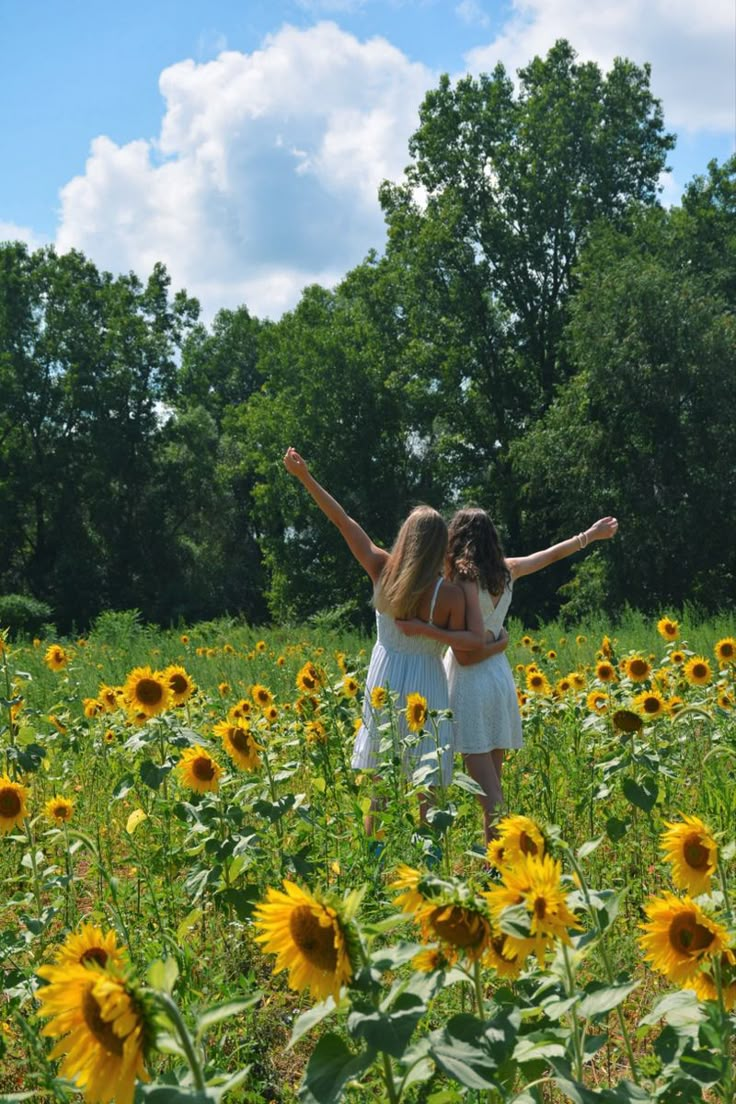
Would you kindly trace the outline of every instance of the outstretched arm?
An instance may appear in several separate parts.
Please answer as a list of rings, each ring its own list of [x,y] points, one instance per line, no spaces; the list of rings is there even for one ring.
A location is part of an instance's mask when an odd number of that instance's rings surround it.
[[[594,541],[612,538],[617,533],[618,521],[613,516],[600,519],[584,531],[577,535],[550,547],[527,556],[507,559],[506,563],[513,579],[534,573],[557,561],[585,548]]]
[[[351,518],[342,507],[312,476],[306,463],[294,448],[289,447],[283,459],[287,471],[299,480],[325,515],[339,530],[349,547],[351,552],[375,583],[380,575],[388,556],[386,552],[375,545],[356,521]]]

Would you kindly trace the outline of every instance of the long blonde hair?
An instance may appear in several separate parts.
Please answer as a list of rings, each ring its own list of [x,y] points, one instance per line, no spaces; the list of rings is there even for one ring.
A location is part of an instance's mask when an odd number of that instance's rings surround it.
[[[374,603],[377,610],[388,613],[396,618],[411,618],[415,616],[422,596],[427,587],[440,575],[447,548],[447,526],[441,515],[430,506],[416,506],[401,527],[376,586]]]

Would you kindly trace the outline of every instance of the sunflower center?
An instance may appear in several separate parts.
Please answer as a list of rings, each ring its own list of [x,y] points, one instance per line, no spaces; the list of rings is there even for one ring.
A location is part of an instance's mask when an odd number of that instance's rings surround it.
[[[124,1048],[123,1041],[115,1033],[110,1023],[103,1020],[100,1007],[92,992],[91,985],[85,992],[82,1003],[82,1011],[85,1023],[95,1040],[105,1051],[118,1057],[122,1057]]]
[[[177,673],[171,676],[169,682],[172,692],[178,695],[186,692],[188,688],[188,681],[185,676]]]
[[[534,902],[534,912],[537,919],[542,920],[545,918],[547,909],[547,900],[543,897],[537,897]]]
[[[644,676],[647,672],[648,668],[647,664],[642,660],[633,660],[630,664],[629,669],[631,674],[640,677]]]
[[[649,714],[655,714],[659,712],[660,707],[658,699],[653,697],[649,697],[645,699],[644,706],[644,711]]]
[[[163,686],[157,680],[149,678],[142,678],[137,684],[135,693],[137,698],[143,705],[150,706],[156,705],[161,702],[163,695]]]
[[[522,853],[528,855],[536,855],[538,852],[538,847],[534,840],[528,835],[526,831],[521,831],[519,838],[519,848]]]
[[[722,643],[720,647],[720,656],[723,658],[729,658],[733,657],[734,653],[734,646],[730,643]]]
[[[431,926],[442,940],[458,948],[475,947],[483,940],[484,934],[483,924],[478,916],[459,906],[453,906],[449,908],[443,907],[433,910],[429,918]]]
[[[0,816],[8,818],[13,818],[19,815],[22,805],[20,797],[17,791],[13,788],[6,787],[0,790]]]
[[[192,765],[192,771],[195,777],[200,781],[204,781],[209,782],[215,777],[215,770],[213,761],[207,757],[200,756],[193,760]]]
[[[322,925],[310,906],[301,904],[292,911],[289,922],[290,933],[300,951],[310,964],[321,970],[332,973],[336,971],[338,958],[335,943],[335,929],[332,922],[327,926]]]
[[[230,741],[235,749],[243,753],[247,753],[250,749],[250,734],[243,729],[235,727],[230,732]]]
[[[701,678],[705,677],[706,673],[706,667],[702,664],[695,664],[692,669],[693,675],[697,678]]]
[[[93,962],[104,968],[108,960],[108,953],[101,947],[90,947],[83,952],[79,960],[81,965],[89,962]]]
[[[688,866],[695,870],[703,870],[707,868],[709,864],[709,850],[702,843],[699,836],[691,836],[686,839],[683,848],[683,855]]]
[[[672,947],[679,953],[695,957],[710,946],[715,937],[713,932],[703,925],[698,923],[693,913],[684,913],[675,917],[669,929],[669,936]]]
[[[53,813],[54,818],[58,820],[64,821],[70,818],[71,810],[66,805],[59,805],[54,808]]]

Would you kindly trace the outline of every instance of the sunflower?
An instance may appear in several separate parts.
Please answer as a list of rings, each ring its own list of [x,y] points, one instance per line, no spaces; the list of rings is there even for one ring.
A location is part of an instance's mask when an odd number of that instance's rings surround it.
[[[59,671],[65,668],[70,661],[70,656],[61,645],[55,644],[49,646],[45,654],[44,659],[45,664],[53,671]]]
[[[569,679],[569,678],[565,677],[558,680],[555,687],[557,694],[561,697],[566,696],[572,689],[572,684]]]
[[[171,665],[164,670],[163,677],[167,682],[169,687],[173,704],[178,705],[185,703],[192,695],[196,689],[194,682],[183,667],[175,665]]]
[[[294,710],[301,716],[315,716],[320,710],[320,704],[319,699],[312,695],[302,695],[294,702]]]
[[[521,638],[521,645],[528,648],[533,644],[533,640],[530,636],[526,635]]]
[[[72,817],[74,806],[73,801],[65,797],[57,796],[50,799],[45,803],[44,810],[47,817],[51,821],[59,824],[69,821]]]
[[[259,640],[256,644],[255,648],[256,652],[261,653],[265,652],[267,646],[265,641]]]
[[[180,637],[180,642],[185,646],[189,644],[190,640],[189,636],[186,634],[182,634]]]
[[[732,1011],[736,1002],[736,956],[733,951],[729,950],[721,954],[719,964],[722,1000],[726,1011]],[[688,981],[688,987],[693,989],[700,1000],[716,1002],[719,998],[718,985],[709,968],[711,964],[709,962],[706,967],[700,970],[693,978]]]
[[[453,962],[462,957],[476,962],[485,956],[491,937],[491,923],[480,901],[470,898],[460,901],[428,901],[415,911],[414,920],[420,925],[423,937],[428,942],[439,942],[448,960]]]
[[[275,723],[278,718],[279,714],[277,707],[272,704],[262,709],[262,717],[270,724]]]
[[[651,670],[650,664],[643,656],[636,654],[624,660],[623,665],[625,673],[633,682],[640,682],[644,681],[649,677]]]
[[[679,636],[679,624],[677,621],[667,617],[662,617],[657,624],[657,630],[661,637],[667,641],[674,641]]]
[[[547,660],[551,661],[555,661],[557,658],[557,654],[555,650],[551,649],[546,652]]]
[[[347,673],[347,669],[346,654],[342,652],[336,651],[334,656],[336,664],[342,673],[345,674]]]
[[[584,645],[587,641],[587,637],[582,634],[578,634],[575,639],[576,645],[580,646]]]
[[[126,964],[124,952],[118,945],[115,930],[105,931],[92,924],[82,923],[77,932],[71,932],[57,949],[54,955],[54,964],[58,966],[69,965],[97,965],[102,968],[113,967],[122,971]]]
[[[539,827],[531,818],[521,815],[503,817],[497,827],[498,835],[497,842],[503,846],[503,866],[513,866],[522,858],[526,856],[536,856],[541,857],[545,851],[545,839]],[[489,847],[488,859],[492,861],[490,854]]]
[[[635,696],[632,703],[635,709],[646,719],[653,719],[666,713],[667,711],[667,705],[661,694],[656,690],[644,691]]]
[[[718,641],[714,647],[714,652],[717,659],[722,666],[733,662],[736,655],[736,638],[732,637],[725,637]]]
[[[551,686],[546,676],[537,670],[527,671],[526,678],[526,687],[532,693],[545,696],[550,696],[551,692]]]
[[[612,719],[614,727],[617,731],[624,733],[632,733],[639,732],[643,726],[643,722],[641,716],[635,712],[627,709],[618,709],[613,714]]]
[[[111,729],[107,729],[103,735],[103,739],[105,744],[110,745],[115,743],[115,732]]]
[[[90,719],[100,715],[101,714],[106,711],[104,703],[96,698],[83,698],[83,711],[85,716]]]
[[[221,697],[226,697],[230,695],[231,691],[231,687],[229,683],[225,681],[223,681],[218,684],[218,691]]]
[[[21,784],[13,781],[6,775],[1,775],[0,780],[0,834],[6,834],[16,827],[20,827],[28,814],[26,802],[30,792]]]
[[[266,952],[277,954],[275,972],[289,970],[288,985],[299,992],[308,988],[318,1001],[331,995],[337,1001],[341,989],[354,975],[348,951],[347,926],[341,918],[336,908],[288,880],[283,881],[283,891],[269,888],[265,902],[258,905],[254,911],[254,922],[257,930],[256,941],[262,943]]]
[[[202,746],[197,745],[193,747],[185,749],[177,765],[183,784],[195,791],[200,793],[217,791],[219,787],[219,780],[223,772],[222,768]]]
[[[523,957],[514,949],[510,945],[506,934],[499,930],[493,929],[483,961],[483,965],[494,969],[498,977],[511,980],[517,978],[523,968]]]
[[[284,667],[286,662],[285,656],[281,655],[276,658],[276,663],[278,667]]]
[[[662,834],[660,846],[665,858],[672,866],[672,879],[676,887],[694,896],[710,892],[712,877],[717,868],[718,856],[718,846],[705,824],[695,816],[683,815],[683,822],[665,822],[668,830]]]
[[[167,679],[161,672],[154,672],[149,666],[135,668],[127,677],[124,688],[126,702],[131,713],[143,713],[147,717],[152,717],[164,711],[169,707],[171,700],[171,694]]]
[[[420,732],[424,727],[427,716],[427,699],[418,693],[408,694],[406,700],[406,720],[407,726],[411,732]]]
[[[596,678],[600,681],[606,683],[614,682],[616,679],[616,671],[612,663],[607,660],[602,660],[596,664]]]
[[[556,940],[569,943],[569,929],[579,929],[581,925],[568,906],[566,893],[561,884],[562,864],[548,855],[521,855],[513,867],[505,866],[502,870],[503,883],[483,893],[494,920],[503,928],[503,914],[506,908],[523,906],[528,915],[529,935],[519,935],[505,932],[507,948],[523,957],[534,952],[540,965],[544,964],[548,950]]]
[[[734,697],[732,693],[725,689],[721,689],[717,695],[717,703],[720,708],[725,711],[731,711],[734,707]]]
[[[214,734],[220,738],[225,751],[235,764],[245,770],[255,770],[262,764],[258,752],[263,749],[256,741],[247,724],[241,720],[235,723],[224,721],[215,725],[213,729]]]
[[[382,686],[376,686],[371,690],[370,697],[370,702],[373,709],[380,710],[384,708],[388,700],[388,691]]]
[[[359,685],[356,679],[349,675],[345,675],[342,681],[342,695],[353,699],[357,694],[359,689]]]
[[[612,642],[608,636],[604,634],[599,651],[603,658],[609,661],[613,659],[614,651]]]
[[[645,934],[639,937],[640,944],[645,953],[644,958],[651,963],[652,968],[664,975],[675,984],[688,985],[697,973],[702,963],[724,953],[729,947],[729,934],[726,928],[713,919],[690,897],[680,898],[671,893],[665,893],[662,898],[652,898],[645,908],[648,921],[640,925]]]
[[[55,715],[51,714],[52,715],[48,715],[48,720],[58,732],[62,735],[66,734],[67,728],[59,718]]]
[[[104,1104],[114,1099],[119,1104],[132,1104],[136,1080],[149,1080],[144,1063],[144,1051],[148,1030],[143,1008],[128,982],[88,966],[67,964],[60,966],[43,966],[37,973],[50,983],[38,989],[36,996],[41,1006],[38,1015],[49,1020],[40,1033],[45,1036],[59,1038],[50,1055],[52,1059],[63,1057],[60,1074],[72,1081],[84,1094],[86,1104]]]
[[[106,684],[100,684],[98,691],[97,700],[100,701],[105,711],[111,713],[117,711],[120,707],[119,696],[117,692],[118,688],[110,686]]]
[[[609,702],[608,696],[600,690],[593,690],[587,695],[586,704],[588,709],[591,713],[598,714],[602,714],[607,711]]]
[[[234,721],[235,720],[248,718],[252,711],[253,707],[250,699],[244,698],[237,702],[228,712],[228,720]]]
[[[671,662],[679,666],[685,663],[687,658],[685,653],[678,649],[671,651],[669,658]]]
[[[327,731],[321,721],[317,720],[311,720],[306,722],[304,729],[305,737],[308,744],[323,744],[327,742]]]
[[[235,654],[235,649],[232,644],[228,643],[224,643],[222,650],[223,654],[227,655],[231,655]]]
[[[411,964],[414,969],[421,973],[430,973],[448,969],[452,964],[443,950],[439,947],[426,947],[411,959]]]
[[[700,656],[694,656],[686,662],[684,669],[685,676],[688,682],[692,685],[707,685],[711,682],[712,673],[710,664],[708,660]]]
[[[491,867],[500,870],[505,862],[505,846],[503,842],[499,837],[491,839],[487,846],[486,855],[487,861]]]
[[[255,704],[263,711],[273,704],[273,696],[270,690],[262,684],[254,684],[251,689],[251,696]]]
[[[401,863],[397,869],[397,877],[388,887],[393,890],[402,890],[401,894],[393,901],[403,912],[415,915],[427,902],[429,898],[419,889],[423,876],[420,871]]]
[[[667,699],[667,708],[669,713],[674,716],[684,707],[685,703],[684,699],[676,694]]]
[[[309,660],[298,672],[296,678],[296,685],[299,690],[306,694],[311,694],[318,690],[324,683],[324,673],[313,663]]]

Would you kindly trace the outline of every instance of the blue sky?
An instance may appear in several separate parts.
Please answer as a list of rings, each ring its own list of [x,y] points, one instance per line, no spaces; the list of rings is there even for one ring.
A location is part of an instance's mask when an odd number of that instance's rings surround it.
[[[734,151],[736,124],[736,11],[732,0],[710,0],[696,8],[689,0],[280,0],[127,0],[0,0],[0,237],[80,248],[101,267],[145,275],[157,258],[167,263],[175,283],[200,297],[206,314],[246,301],[255,313],[275,317],[295,303],[304,284],[334,282],[384,239],[376,189],[382,178],[399,179],[420,100],[441,73],[482,72],[502,60],[511,72],[564,35],[583,57],[607,68],[615,54],[653,63],[652,89],[663,99],[667,126],[679,136],[662,196],[675,202],[684,184],[714,157],[723,160]]]

